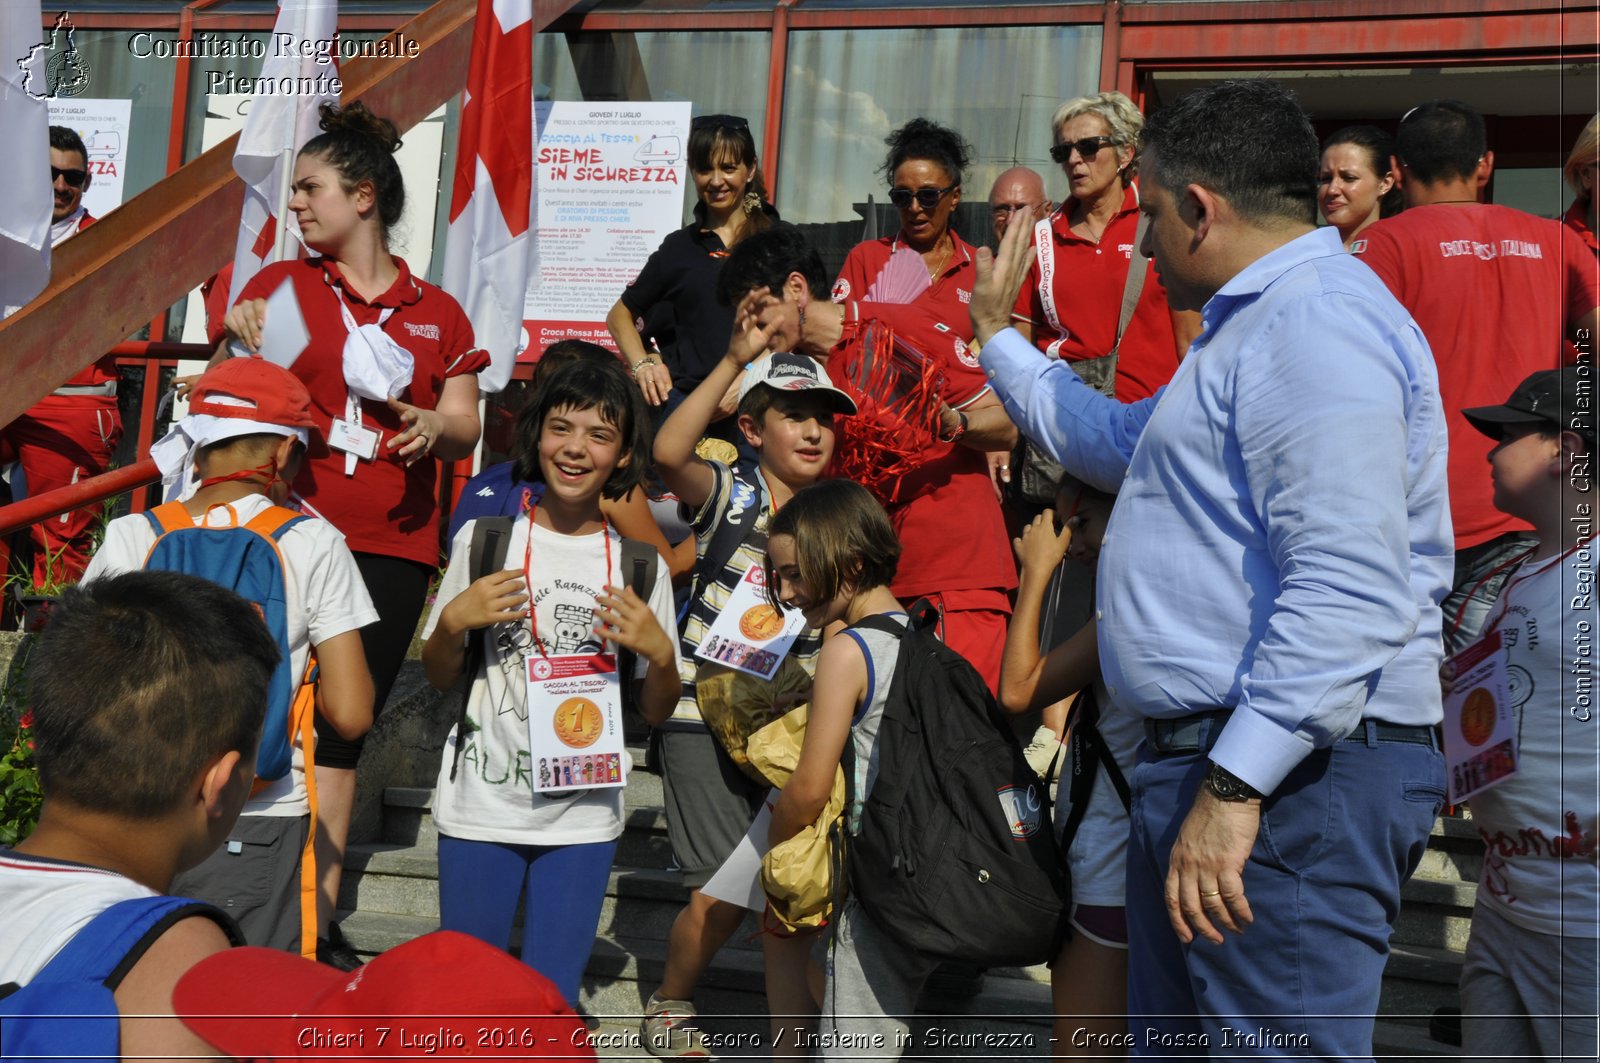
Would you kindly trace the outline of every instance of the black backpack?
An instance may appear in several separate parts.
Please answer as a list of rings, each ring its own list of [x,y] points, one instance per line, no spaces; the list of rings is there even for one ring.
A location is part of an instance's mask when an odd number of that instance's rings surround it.
[[[966,961],[983,966],[1025,966],[1053,960],[1067,932],[1067,874],[1054,837],[1047,789],[1023,757],[1022,749],[976,669],[935,637],[936,609],[925,600],[913,604],[906,629],[876,615],[855,624],[899,636],[901,645],[879,727],[876,782],[863,807],[860,830],[848,849],[849,889],[871,918],[896,939],[928,957]]]

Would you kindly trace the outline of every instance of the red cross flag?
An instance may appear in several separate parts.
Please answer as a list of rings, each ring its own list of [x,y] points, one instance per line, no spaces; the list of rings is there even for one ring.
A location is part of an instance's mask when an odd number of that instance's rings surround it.
[[[294,161],[298,149],[319,132],[319,105],[338,101],[336,46],[337,0],[280,0],[278,14],[234,158],[234,169],[247,185],[227,306],[232,306],[246,282],[266,263],[298,255],[298,231],[291,218],[285,218]],[[287,222],[290,239],[283,239],[279,219]]]
[[[524,303],[536,249],[530,227],[535,193],[531,0],[479,0],[463,108],[443,273],[443,287],[459,301],[472,323],[477,343],[490,353],[491,365],[479,375],[480,386],[491,393],[504,389],[522,344]]]

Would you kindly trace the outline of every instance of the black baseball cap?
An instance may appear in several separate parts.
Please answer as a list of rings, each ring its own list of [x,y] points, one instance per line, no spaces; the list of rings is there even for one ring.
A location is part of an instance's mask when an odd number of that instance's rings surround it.
[[[1532,423],[1549,425],[1561,431],[1574,431],[1592,440],[1595,435],[1595,370],[1593,364],[1582,364],[1535,372],[1519,383],[1504,404],[1463,409],[1462,413],[1477,430],[1493,439],[1501,439],[1507,426]]]

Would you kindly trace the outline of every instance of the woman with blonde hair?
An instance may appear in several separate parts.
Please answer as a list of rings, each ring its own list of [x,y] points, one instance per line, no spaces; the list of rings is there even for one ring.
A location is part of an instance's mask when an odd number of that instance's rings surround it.
[[[1596,235],[1600,228],[1597,224],[1596,197],[1597,169],[1600,169],[1600,113],[1586,123],[1564,165],[1564,176],[1575,194],[1575,198],[1563,217],[1563,224],[1575,231],[1590,249],[1600,256],[1600,245]]]
[[[1035,226],[1035,257],[1013,313],[1019,329],[1047,355],[1082,364],[1117,353],[1114,371],[1108,361],[1075,367],[1092,383],[1126,403],[1149,396],[1170,379],[1189,340],[1198,332],[1198,325],[1169,311],[1161,284],[1149,263],[1133,314],[1121,336],[1117,334],[1130,266],[1135,257],[1140,198],[1135,180],[1143,117],[1129,97],[1113,91],[1063,102],[1052,117],[1052,155],[1069,182],[1068,194],[1051,217]]]

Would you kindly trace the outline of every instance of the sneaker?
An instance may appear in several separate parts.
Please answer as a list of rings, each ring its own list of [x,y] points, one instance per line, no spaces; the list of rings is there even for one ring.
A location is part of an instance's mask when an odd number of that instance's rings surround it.
[[[648,1053],[659,1058],[687,1058],[712,1059],[711,1054],[698,1028],[693,1024],[698,1014],[691,1002],[680,1000],[663,1000],[653,994],[646,1007],[640,1028],[641,1044]]]
[[[1053,784],[1059,780],[1068,753],[1053,731],[1046,727],[1040,726],[1031,741],[1023,750],[1027,763],[1046,784]],[[1052,771],[1052,760],[1054,760],[1054,770]]]

